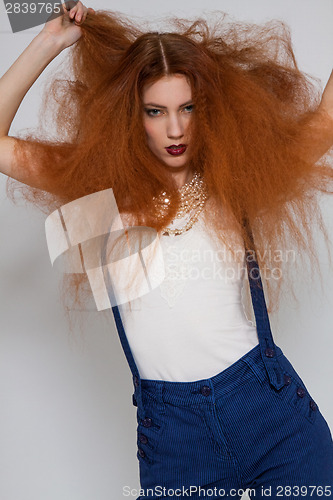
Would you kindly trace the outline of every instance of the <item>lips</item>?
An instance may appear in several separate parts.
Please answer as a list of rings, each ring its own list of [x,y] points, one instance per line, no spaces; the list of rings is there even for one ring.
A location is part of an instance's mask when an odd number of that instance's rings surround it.
[[[182,154],[186,151],[187,147],[187,146],[183,144],[178,144],[180,145],[172,145],[170,146],[165,148],[168,153],[172,155],[177,156]]]

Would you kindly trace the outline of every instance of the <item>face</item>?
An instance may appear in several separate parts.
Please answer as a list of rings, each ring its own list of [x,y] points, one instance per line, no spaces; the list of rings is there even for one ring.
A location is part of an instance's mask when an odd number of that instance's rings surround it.
[[[143,121],[149,147],[154,154],[167,165],[171,167],[181,167],[187,164],[189,153],[189,126],[192,116],[193,110],[192,95],[191,88],[185,76],[180,74],[163,77],[155,83],[146,86],[143,91],[143,96],[144,116]]]

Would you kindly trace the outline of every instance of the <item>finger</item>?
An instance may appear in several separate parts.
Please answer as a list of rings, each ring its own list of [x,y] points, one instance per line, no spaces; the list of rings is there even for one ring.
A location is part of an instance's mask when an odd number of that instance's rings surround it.
[[[76,20],[81,24],[84,22],[87,17],[88,14],[93,14],[95,13],[94,9],[85,7],[82,3],[82,7],[75,18],[75,20]]]
[[[84,22],[86,19],[88,15],[95,14],[95,10],[91,8],[86,8],[85,12],[84,13],[82,18],[82,22]]]
[[[82,4],[79,0],[69,11],[70,18],[74,18],[79,11],[80,13],[80,9],[82,5]]]
[[[75,7],[76,7],[76,11],[73,17],[72,17],[73,19],[75,15],[75,21],[76,23],[80,23],[84,21],[86,12],[87,10],[85,6],[79,1]]]
[[[77,9],[76,6],[72,8],[69,12],[69,16],[72,20],[75,17]]]
[[[74,20],[76,24],[81,24],[83,20],[83,13],[80,12],[82,11],[78,11],[75,16],[75,19]]]
[[[65,3],[62,3],[60,6],[62,10],[62,11],[64,14],[69,12],[68,11],[68,10]]]

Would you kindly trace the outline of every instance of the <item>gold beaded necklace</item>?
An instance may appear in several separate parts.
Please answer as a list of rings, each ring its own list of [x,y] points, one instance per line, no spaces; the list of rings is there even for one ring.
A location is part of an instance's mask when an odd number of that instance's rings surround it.
[[[172,228],[168,227],[164,228],[162,234],[165,235],[173,236],[181,234],[190,229],[197,220],[202,211],[208,196],[207,188],[203,178],[199,172],[194,172],[192,179],[179,188],[178,191],[180,195],[180,207],[174,219],[179,219],[188,215],[189,219],[183,228]],[[158,213],[157,218],[163,218],[167,212],[170,204],[170,200],[168,197],[166,192],[164,190],[158,197],[154,197],[155,205]]]

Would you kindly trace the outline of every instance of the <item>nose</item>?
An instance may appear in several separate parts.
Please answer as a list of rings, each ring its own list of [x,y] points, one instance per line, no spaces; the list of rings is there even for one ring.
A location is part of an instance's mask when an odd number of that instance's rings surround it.
[[[179,139],[183,137],[184,135],[184,124],[183,124],[180,116],[176,115],[170,115],[168,119],[167,128],[167,135],[169,139]]]

